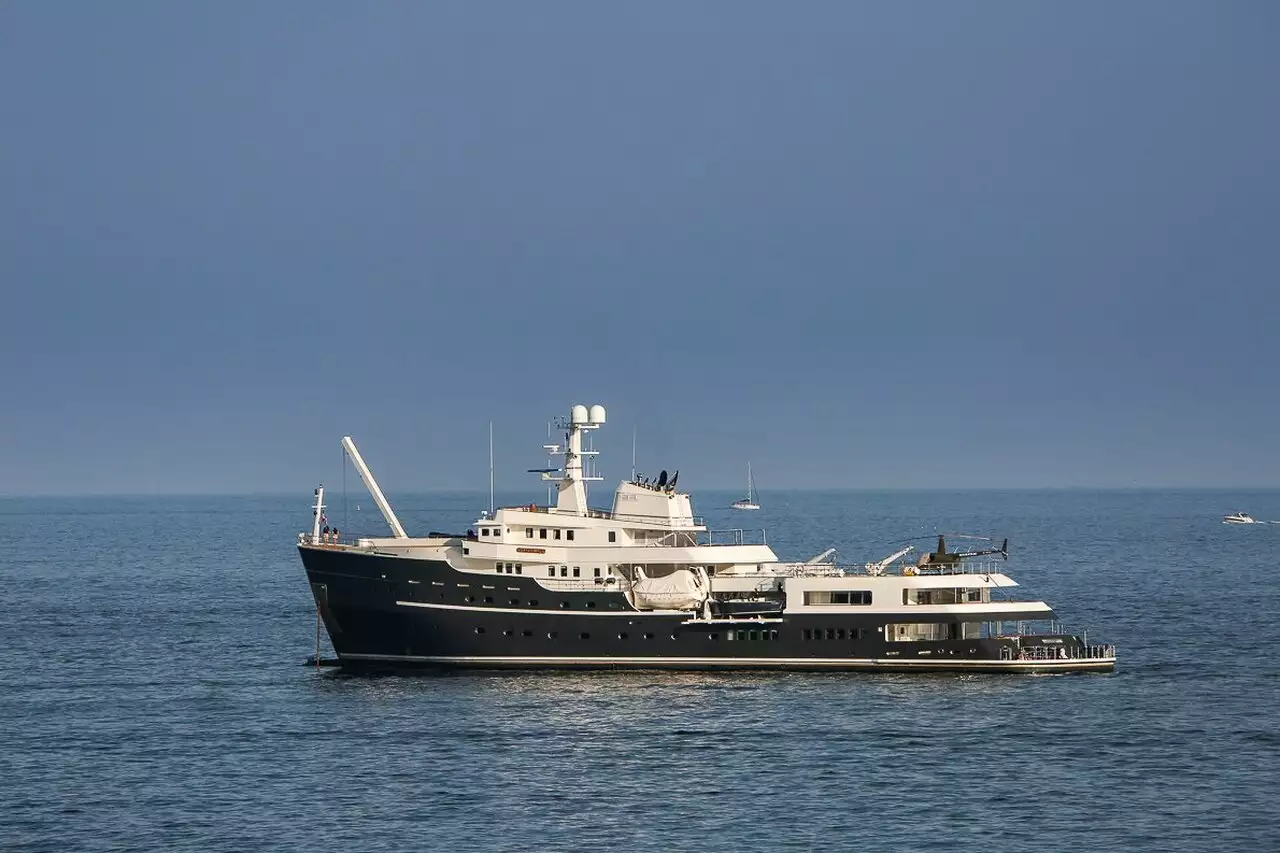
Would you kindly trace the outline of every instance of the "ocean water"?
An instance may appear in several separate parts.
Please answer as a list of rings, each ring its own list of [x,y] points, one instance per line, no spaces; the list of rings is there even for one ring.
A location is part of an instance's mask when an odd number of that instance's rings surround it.
[[[1024,676],[729,673],[454,673],[356,678],[301,665],[314,648],[315,615],[294,543],[309,521],[309,497],[0,499],[0,850],[470,850],[478,851],[918,849],[1280,850],[1280,525],[1224,526],[1221,515],[1242,508],[1260,519],[1280,519],[1280,492],[764,492],[758,514],[720,510],[737,494],[694,494],[712,527],[765,526],[780,557],[804,559],[832,545],[849,564],[886,556],[904,539],[951,531],[1010,537],[1009,574],[1092,640],[1118,643],[1120,667],[1111,675]],[[392,497],[409,531],[465,530],[488,496],[436,494]],[[366,497],[331,497],[330,520],[352,533],[384,530]]]

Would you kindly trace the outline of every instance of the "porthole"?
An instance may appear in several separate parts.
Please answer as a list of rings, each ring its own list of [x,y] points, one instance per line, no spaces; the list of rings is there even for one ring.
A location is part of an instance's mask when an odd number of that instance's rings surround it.
[[[533,632],[530,630],[522,630],[521,634],[523,638],[524,637],[531,637]]]
[[[502,632],[504,636],[512,636],[513,632],[511,629],[506,629]]]
[[[511,606],[518,606],[521,600],[514,598],[508,600]]]
[[[530,600],[529,605],[532,609],[538,607],[539,602],[536,600]]]
[[[552,631],[547,633],[547,638],[550,639],[555,639],[557,636],[556,632]]]
[[[717,633],[710,633],[709,638],[713,641],[715,641],[719,639],[719,634]]]
[[[579,636],[581,640],[590,640],[590,634],[586,632],[582,632]]]
[[[495,601],[494,600],[492,596],[486,596],[484,600],[486,604],[491,604]]]
[[[593,609],[597,606],[594,601],[589,601],[584,605],[588,609]]]
[[[623,640],[629,639],[628,638],[628,634],[624,632],[618,634],[618,639]]]
[[[485,634],[485,628],[478,626],[473,630],[477,634]]]
[[[569,602],[565,601],[560,601],[559,605],[561,609],[568,609],[570,606]]]
[[[677,639],[677,635],[676,633],[672,633],[671,632],[670,637],[673,641]]]
[[[643,638],[647,640],[653,639],[654,638],[654,634],[647,632],[643,634]]]
[[[474,602],[474,596],[469,595],[465,597],[465,601],[469,603]]]

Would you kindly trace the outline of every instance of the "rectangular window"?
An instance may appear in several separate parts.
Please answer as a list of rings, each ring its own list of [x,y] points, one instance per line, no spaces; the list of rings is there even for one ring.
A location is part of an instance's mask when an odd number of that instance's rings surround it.
[[[778,640],[778,630],[770,630],[770,639],[774,641]]]
[[[804,604],[810,606],[834,606],[857,605],[870,605],[872,601],[872,591],[858,590],[849,591],[813,590],[804,592]]]
[[[599,567],[595,567],[593,571],[594,571],[594,577],[598,578],[601,577],[601,570]]]
[[[497,571],[502,573],[503,569],[503,564],[501,563],[497,563],[496,565],[497,567]]]
[[[554,536],[553,538],[557,540],[561,539],[561,532],[559,529],[555,529],[557,530],[554,530]]]
[[[841,628],[842,629],[837,629],[837,633],[836,640],[845,640],[845,629]]]
[[[812,639],[812,634],[811,629],[803,629],[803,640],[808,641]]]
[[[543,528],[539,530],[539,539],[547,539],[547,529]]]
[[[612,543],[616,542],[616,531],[608,531],[608,542]]]
[[[554,566],[548,566],[548,576],[555,577],[556,572]]]
[[[573,577],[580,577],[581,572],[580,567],[573,567]]]
[[[522,564],[516,564],[515,567],[515,573],[518,574],[522,574]]]
[[[569,542],[574,540],[574,530],[566,530],[566,538]]]
[[[481,535],[484,536],[488,536],[489,534],[489,529],[487,528],[482,528],[481,531]]]
[[[529,527],[531,528],[526,528],[526,534],[527,538],[533,538],[533,528]]]
[[[560,577],[567,577],[568,570],[567,566],[560,566]]]
[[[834,639],[834,629],[826,629],[826,640],[830,640]]]
[[[749,640],[754,641],[758,640],[758,632],[752,629],[749,633]]]

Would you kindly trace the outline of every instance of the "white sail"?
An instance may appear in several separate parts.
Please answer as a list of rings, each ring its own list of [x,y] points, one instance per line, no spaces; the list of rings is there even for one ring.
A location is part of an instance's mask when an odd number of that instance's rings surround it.
[[[757,510],[760,508],[758,503],[754,499],[754,485],[750,462],[747,463],[747,494],[746,498],[734,502],[731,507],[735,509],[748,510]]]

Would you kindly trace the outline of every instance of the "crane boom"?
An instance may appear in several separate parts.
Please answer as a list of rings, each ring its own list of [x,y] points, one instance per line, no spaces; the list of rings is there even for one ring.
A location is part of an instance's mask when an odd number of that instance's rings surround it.
[[[342,440],[342,446],[351,460],[364,484],[370,493],[389,526],[394,537],[400,539],[405,539],[409,538],[378,485],[372,473],[364,461],[350,436],[344,436]]]

